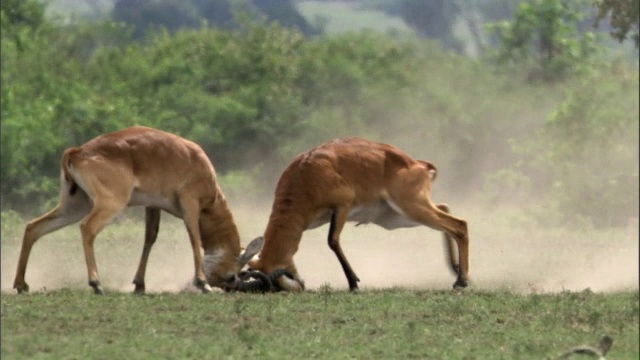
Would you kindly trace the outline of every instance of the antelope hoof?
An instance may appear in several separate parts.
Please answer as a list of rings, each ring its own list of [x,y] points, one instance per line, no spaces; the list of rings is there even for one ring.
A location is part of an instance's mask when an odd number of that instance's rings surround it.
[[[103,295],[104,293],[99,282],[100,281],[94,280],[96,281],[89,281],[89,285],[93,288],[94,292],[94,294],[99,295]]]
[[[456,290],[461,290],[467,287],[468,285],[468,281],[460,278],[459,277],[453,285],[453,288]]]
[[[201,293],[210,293],[213,291],[212,290],[209,284],[204,280],[196,277],[193,282],[194,286],[195,286],[203,292]]]
[[[355,293],[359,292],[358,283],[361,280],[356,276],[352,279],[350,279],[348,280],[350,292]]]
[[[28,284],[24,283],[20,285],[14,285],[15,290],[16,289],[18,294],[27,293],[29,292],[29,288]]]
[[[145,287],[145,283],[143,282],[134,282],[135,285],[134,294],[142,295],[144,294],[146,289]]]
[[[279,291],[300,292],[305,290],[305,285],[303,280],[294,276],[291,272],[283,268],[276,270],[270,274],[269,273],[269,278],[272,282],[274,286],[274,291]]]

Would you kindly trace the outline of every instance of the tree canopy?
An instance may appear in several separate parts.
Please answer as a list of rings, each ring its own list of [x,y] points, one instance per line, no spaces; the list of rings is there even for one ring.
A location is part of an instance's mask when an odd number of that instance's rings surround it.
[[[636,49],[640,46],[640,36],[639,32],[640,26],[640,0],[598,0],[597,5],[599,10],[597,18],[598,22],[609,16],[612,28],[611,35],[621,42],[630,36],[635,42]]]
[[[295,154],[335,137],[356,135],[399,145],[416,157],[434,162],[439,168],[438,195],[481,202],[524,204],[533,199],[545,202],[544,224],[588,221],[601,227],[621,225],[638,213],[638,65],[622,57],[601,59],[581,53],[585,40],[570,26],[581,8],[565,7],[558,1],[536,0],[520,6],[513,22],[508,22],[510,56],[523,51],[525,61],[513,57],[507,67],[498,57],[470,58],[420,38],[405,39],[367,31],[329,36],[307,36],[301,31],[272,22],[240,22],[236,30],[211,27],[149,29],[142,42],[134,39],[130,27],[118,22],[57,22],[46,17],[44,5],[35,0],[1,2],[1,135],[0,187],[3,210],[12,209],[35,215],[58,199],[61,152],[68,146],[77,146],[102,133],[137,124],[151,126],[182,135],[202,145],[219,173],[223,188],[229,196],[270,196],[278,176]],[[550,59],[549,71],[567,70],[548,82],[532,81],[541,62]],[[571,68],[556,68],[555,59]],[[596,37],[588,46],[598,46]]]

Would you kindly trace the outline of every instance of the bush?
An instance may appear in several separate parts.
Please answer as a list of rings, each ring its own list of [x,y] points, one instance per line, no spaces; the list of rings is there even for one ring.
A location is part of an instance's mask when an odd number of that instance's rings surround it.
[[[566,99],[548,119],[544,132],[549,145],[548,158],[554,177],[552,196],[567,219],[581,216],[589,219],[597,226],[607,226],[626,225],[631,217],[638,217],[639,177],[638,173],[639,135],[639,126],[638,73],[633,69],[618,65],[610,67],[587,79],[578,87],[569,93]]]
[[[231,196],[270,196],[282,170],[296,154],[329,139],[344,136],[362,136],[397,145],[416,157],[434,162],[440,171],[433,193],[436,198],[515,203],[525,203],[527,198],[548,199],[549,207],[562,213],[565,221],[580,217],[602,226],[617,225],[638,212],[637,196],[638,190],[638,70],[621,63],[553,84],[531,84],[503,72],[495,73],[490,65],[450,53],[433,43],[416,40],[405,41],[370,33],[353,33],[330,37],[305,38],[300,32],[275,25],[248,24],[233,33],[205,27],[171,33],[162,30],[148,36],[145,43],[130,42],[131,33],[120,25],[105,23],[98,27],[49,23],[10,25],[4,16],[2,38],[2,132],[0,174],[3,209],[13,209],[33,215],[57,201],[61,153],[66,147],[79,145],[100,134],[136,124],[155,127],[182,135],[200,144],[212,160],[224,190]]]

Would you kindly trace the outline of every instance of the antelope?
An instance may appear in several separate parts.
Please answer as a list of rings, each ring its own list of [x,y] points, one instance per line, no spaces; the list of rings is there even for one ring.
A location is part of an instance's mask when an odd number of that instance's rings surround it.
[[[448,206],[444,204],[435,205],[431,199],[431,186],[437,175],[437,168],[429,162],[414,159],[395,146],[370,141],[360,138],[352,137],[337,139],[323,144],[297,156],[284,171],[277,184],[271,213],[264,235],[264,245],[258,255],[249,261],[249,267],[267,274],[284,270],[292,276],[280,276],[276,281],[281,290],[294,291],[304,290],[304,281],[297,270],[292,257],[296,253],[304,231],[329,223],[328,244],[337,257],[347,279],[350,291],[358,291],[359,279],[351,267],[340,245],[340,234],[347,220],[362,224],[373,223],[389,230],[398,228],[425,225],[433,229],[443,232],[451,270],[458,276],[453,288],[463,288],[467,286],[469,277],[469,241],[466,221],[450,215]]]
[[[29,287],[25,281],[25,274],[30,253],[35,242],[46,234],[82,220],[80,227],[88,274],[88,281],[95,294],[102,294],[94,252],[94,241],[98,233],[119,213],[129,206],[145,206],[145,239],[141,258],[133,282],[136,293],[145,293],[145,273],[149,254],[158,234],[161,209],[183,220],[191,242],[195,269],[194,285],[204,293],[212,292],[211,286],[227,289],[239,289],[241,284],[238,275],[240,270],[261,248],[263,240],[255,239],[242,253],[239,234],[226,200],[217,182],[214,167],[200,146],[176,135],[146,127],[136,126],[96,137],[80,147],[66,149],[62,155],[60,203],[54,209],[28,223],[25,230],[14,285],[18,293],[28,292]]]

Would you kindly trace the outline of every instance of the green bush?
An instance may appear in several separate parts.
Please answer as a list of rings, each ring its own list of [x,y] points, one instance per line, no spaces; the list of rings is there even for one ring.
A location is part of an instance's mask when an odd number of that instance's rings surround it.
[[[569,94],[566,99],[548,119],[544,132],[549,145],[548,159],[554,176],[552,196],[566,218],[585,217],[598,226],[626,225],[631,217],[638,217],[639,178],[638,174],[639,130],[638,70],[619,65],[610,67],[587,79]]]
[[[563,1],[553,0],[529,0],[519,4],[513,21],[506,21],[490,24],[489,29],[499,37],[500,46],[497,52],[498,62],[502,65],[515,63],[530,69],[527,76],[530,80],[538,78],[548,81],[554,81],[583,71],[590,66],[596,50],[595,33],[587,31],[581,33],[578,29],[578,23],[583,20],[591,4],[582,0]]]
[[[61,153],[67,147],[79,145],[100,134],[136,124],[155,127],[187,137],[203,147],[214,164],[224,191],[233,196],[270,196],[282,170],[296,154],[332,138],[357,135],[397,145],[416,157],[434,162],[440,170],[433,196],[440,199],[526,204],[528,197],[547,201],[552,214],[562,213],[563,222],[580,217],[601,226],[618,225],[637,212],[638,174],[638,70],[620,61],[599,71],[580,72],[554,83],[531,83],[511,72],[495,71],[493,64],[456,55],[429,41],[405,40],[364,32],[312,38],[275,24],[247,24],[233,33],[204,27],[173,32],[160,30],[147,36],[145,42],[131,42],[131,31],[119,24],[58,24],[19,7],[11,8],[34,20],[20,22],[7,15],[10,2],[2,7],[1,159],[0,168],[2,207],[34,216],[57,201]],[[515,64],[516,71],[530,71],[529,64]]]

